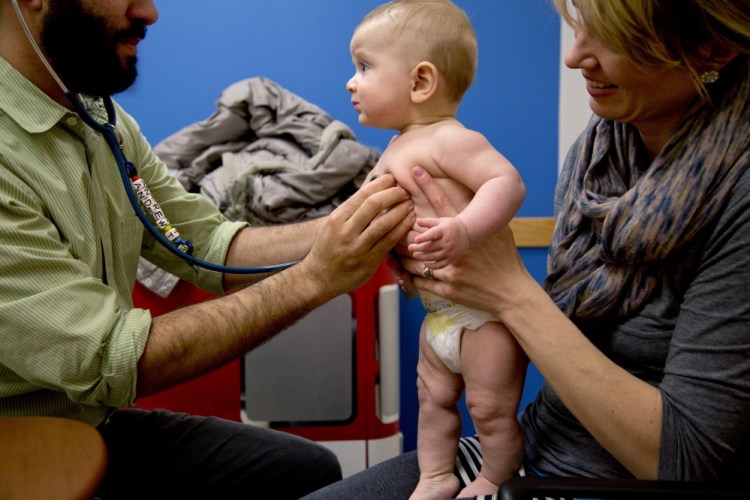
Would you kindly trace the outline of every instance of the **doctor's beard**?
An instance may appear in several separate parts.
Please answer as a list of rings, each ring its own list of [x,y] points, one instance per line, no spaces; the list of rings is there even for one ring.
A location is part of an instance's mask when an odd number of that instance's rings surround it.
[[[96,96],[111,95],[124,91],[133,84],[137,75],[135,56],[121,59],[117,51],[117,45],[120,40],[131,38],[145,38],[146,28],[144,22],[137,22],[124,29],[112,26],[107,19],[86,10],[79,0],[53,0],[44,19],[41,31],[41,46],[50,63],[62,80],[71,91]]]

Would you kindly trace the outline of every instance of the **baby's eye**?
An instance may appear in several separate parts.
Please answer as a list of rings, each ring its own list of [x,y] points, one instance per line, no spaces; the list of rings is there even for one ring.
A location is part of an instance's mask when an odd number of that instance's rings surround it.
[[[365,64],[360,64],[359,67],[359,71],[363,73],[367,71],[370,68]]]

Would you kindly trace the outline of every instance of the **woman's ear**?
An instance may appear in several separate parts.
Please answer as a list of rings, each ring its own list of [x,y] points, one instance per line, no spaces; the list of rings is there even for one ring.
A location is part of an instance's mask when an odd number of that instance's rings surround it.
[[[738,53],[719,44],[710,41],[701,47],[699,54],[699,61],[697,66],[701,67],[706,66],[706,69],[719,71],[736,57]]]
[[[411,99],[413,103],[418,104],[424,103],[428,100],[437,92],[439,79],[439,74],[435,65],[426,61],[422,61],[416,65],[412,71],[412,82]]]

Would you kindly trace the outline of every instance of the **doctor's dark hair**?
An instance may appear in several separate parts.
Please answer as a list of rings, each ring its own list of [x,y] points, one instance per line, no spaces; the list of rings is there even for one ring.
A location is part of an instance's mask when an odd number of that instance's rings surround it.
[[[449,0],[393,0],[378,7],[369,13],[358,26],[374,21],[386,19],[394,23],[398,39],[393,42],[409,44],[409,52],[413,58],[413,65],[425,60],[435,65],[445,86],[445,96],[458,103],[473,82],[477,66],[478,52],[475,32],[468,17],[464,11]]]
[[[740,59],[746,59],[750,53],[750,0],[553,0],[556,7],[568,24],[575,28],[579,27],[602,42],[609,49],[626,57],[637,64],[654,67],[686,69],[701,94],[707,96],[708,92],[700,77],[701,72],[713,69],[710,48],[738,53]],[[722,79],[732,78],[730,64],[722,73]]]

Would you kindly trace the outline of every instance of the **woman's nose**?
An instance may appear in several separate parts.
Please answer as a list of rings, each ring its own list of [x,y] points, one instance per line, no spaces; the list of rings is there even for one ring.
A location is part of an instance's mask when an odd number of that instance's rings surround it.
[[[573,43],[565,54],[564,62],[567,67],[574,69],[583,69],[593,71],[599,67],[599,56],[607,50],[598,38],[592,36],[582,28],[576,26]]]
[[[575,34],[574,42],[567,51],[564,58],[564,62],[567,67],[574,69],[578,69],[591,66],[596,64],[596,60],[591,49],[592,39],[582,29],[576,29]]]

